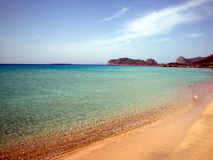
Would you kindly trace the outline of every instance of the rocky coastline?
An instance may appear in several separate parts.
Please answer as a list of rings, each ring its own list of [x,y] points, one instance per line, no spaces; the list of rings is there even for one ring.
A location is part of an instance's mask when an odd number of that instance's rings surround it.
[[[200,68],[213,68],[213,54],[210,55],[206,57],[203,57],[187,58],[181,56],[177,58],[175,62],[173,62],[165,64],[161,64],[157,63],[154,59],[148,59],[145,61],[146,60],[137,59],[123,58],[113,59],[108,61],[108,65],[127,65],[144,66],[153,66],[170,67],[183,67]]]

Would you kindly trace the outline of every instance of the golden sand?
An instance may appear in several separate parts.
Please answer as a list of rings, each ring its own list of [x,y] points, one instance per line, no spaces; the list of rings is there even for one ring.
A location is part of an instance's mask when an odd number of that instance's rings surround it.
[[[168,159],[177,160],[181,160],[184,158],[183,157],[188,160],[212,160],[213,158],[213,100],[206,108],[203,113],[202,113],[191,127],[183,140],[174,152],[168,158]]]
[[[91,145],[82,149],[72,152],[53,158],[55,160],[166,160],[177,160],[181,159],[194,160],[208,160],[213,159],[213,154],[212,150],[213,146],[213,95],[213,91],[212,84],[207,84],[205,89],[200,92],[196,93],[198,97],[195,104],[193,109],[182,115],[175,115],[163,120],[154,123],[144,127],[139,128],[119,136],[114,137]]]

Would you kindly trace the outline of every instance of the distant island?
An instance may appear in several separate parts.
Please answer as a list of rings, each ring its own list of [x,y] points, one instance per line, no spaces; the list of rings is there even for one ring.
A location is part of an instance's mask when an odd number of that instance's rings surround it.
[[[71,65],[73,64],[67,63],[52,63],[49,65]]]
[[[154,66],[171,67],[185,67],[202,68],[213,68],[213,54],[210,55],[206,57],[203,57],[187,58],[181,56],[177,58],[175,62],[168,63],[166,64],[161,64],[157,63],[154,59],[148,59],[145,61],[146,60],[137,59],[123,58],[113,59],[108,61],[108,65],[127,65],[144,66]]]

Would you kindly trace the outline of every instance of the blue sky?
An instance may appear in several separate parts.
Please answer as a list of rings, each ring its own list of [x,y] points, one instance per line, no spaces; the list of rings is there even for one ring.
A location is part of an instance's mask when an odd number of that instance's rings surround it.
[[[139,59],[144,59],[153,58],[160,63],[172,62],[179,56],[189,57],[206,56],[213,53],[213,0],[115,0],[35,0],[0,0],[0,63],[58,63],[93,64],[106,64],[109,59],[124,57]]]

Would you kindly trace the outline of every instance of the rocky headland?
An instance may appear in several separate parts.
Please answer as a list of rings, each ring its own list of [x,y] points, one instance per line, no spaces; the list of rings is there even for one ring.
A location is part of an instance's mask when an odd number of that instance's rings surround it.
[[[184,67],[201,68],[213,68],[213,54],[210,55],[206,57],[203,57],[187,58],[181,56],[177,58],[175,62],[173,62],[165,64],[161,64],[157,63],[154,59],[149,59],[145,60],[137,59],[123,58],[113,59],[108,61],[108,65],[127,65],[144,66],[154,66],[171,67]]]
[[[108,65],[135,65],[140,66],[138,65],[145,66],[158,66],[158,63],[153,59],[148,59],[145,61],[146,60],[136,59],[124,58],[121,58],[117,59],[113,59],[108,61]]]
[[[201,57],[189,58],[185,58],[181,56],[176,59],[176,62],[174,62],[166,64],[160,64],[160,66],[165,67],[184,67],[201,68],[213,68],[213,54],[210,55],[206,57]]]
[[[183,64],[190,64],[195,63],[203,59],[203,57],[187,58],[186,58],[182,56],[181,56],[176,59],[176,63]]]

